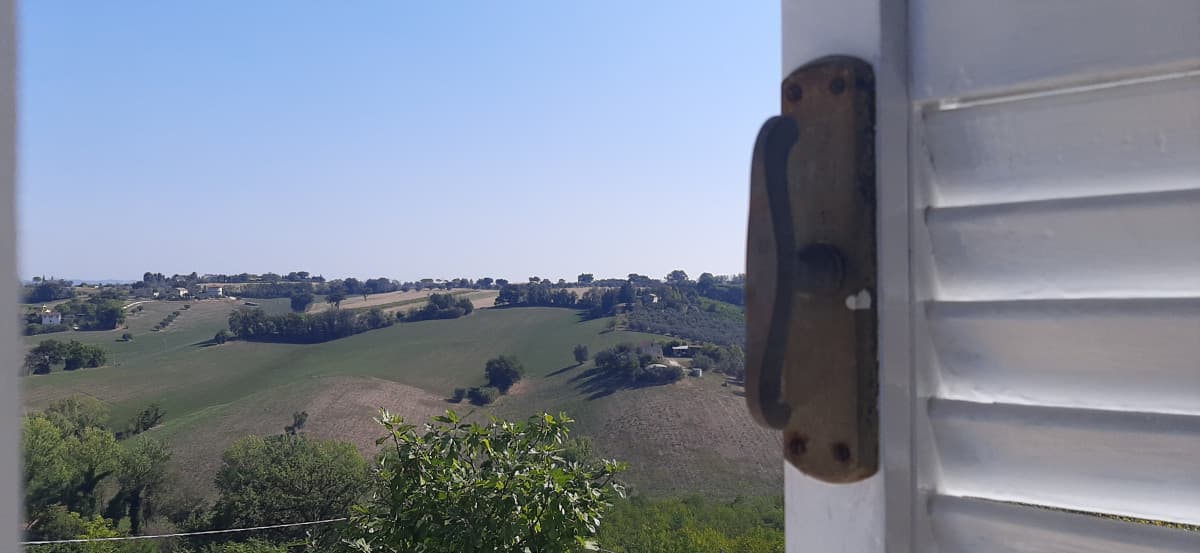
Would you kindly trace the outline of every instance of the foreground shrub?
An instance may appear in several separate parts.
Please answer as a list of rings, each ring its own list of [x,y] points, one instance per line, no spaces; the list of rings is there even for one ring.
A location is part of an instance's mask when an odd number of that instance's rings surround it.
[[[566,460],[561,454],[572,420],[565,416],[540,415],[521,423],[493,420],[486,425],[464,423],[452,410],[423,426],[408,424],[402,418],[384,412],[379,420],[388,433],[377,442],[386,444],[377,465],[372,496],[365,504],[354,507],[342,543],[348,550],[362,553],[399,552],[455,553],[562,552],[590,548],[606,511],[623,490],[614,478],[625,466],[614,461],[582,462]]]

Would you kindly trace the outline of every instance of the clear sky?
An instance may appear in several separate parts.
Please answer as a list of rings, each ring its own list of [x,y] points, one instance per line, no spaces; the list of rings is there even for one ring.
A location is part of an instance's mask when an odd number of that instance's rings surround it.
[[[778,109],[779,9],[776,1],[462,1],[458,2],[142,1],[93,2],[38,0],[21,3],[19,205],[22,276],[134,280],[145,271],[224,273],[306,270],[329,276],[571,278],[581,272],[617,277],[634,272],[660,277],[673,268],[731,274],[743,271],[749,158],[758,125]]]

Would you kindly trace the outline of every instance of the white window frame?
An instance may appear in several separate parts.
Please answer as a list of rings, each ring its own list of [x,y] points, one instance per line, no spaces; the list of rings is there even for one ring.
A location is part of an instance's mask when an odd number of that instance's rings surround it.
[[[14,0],[0,0],[0,289],[9,291],[0,295],[0,312],[12,314],[17,312],[17,286],[15,205],[16,151],[15,146],[16,106],[16,28]],[[20,551],[21,515],[21,476],[20,441],[21,419],[20,382],[17,368],[20,361],[17,320],[12,316],[0,317],[0,381],[0,445],[0,493],[0,551]]]
[[[785,462],[786,540],[788,553],[908,553],[915,550],[916,527],[924,523],[924,508],[916,493],[913,457],[913,419],[917,386],[913,370],[913,293],[910,277],[911,224],[912,218],[909,178],[909,153],[910,131],[908,6],[905,0],[782,0],[782,78],[807,62],[829,55],[851,55],[871,62],[876,78],[877,232],[878,238],[881,467],[878,474],[857,484],[827,484],[808,477]]]

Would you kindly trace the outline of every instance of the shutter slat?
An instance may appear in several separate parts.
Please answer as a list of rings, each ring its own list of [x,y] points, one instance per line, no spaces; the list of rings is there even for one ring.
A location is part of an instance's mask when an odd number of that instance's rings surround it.
[[[925,220],[931,237],[941,300],[1044,299],[1048,298],[1200,296],[1200,190],[1177,191],[993,205],[931,209]]]
[[[1147,68],[1195,67],[1200,61],[1200,2],[1193,0],[1011,0],[914,0],[910,5],[913,44],[912,59],[913,84],[911,92],[914,101],[997,93],[1016,88],[1045,87],[1094,76],[1143,72]]]
[[[926,311],[938,358],[943,397],[971,400],[1200,415],[1200,298],[1190,298],[967,302],[932,302]]]
[[[939,541],[939,553],[1194,553],[1200,550],[1200,532],[1195,532],[1025,506],[958,497],[938,496],[930,502],[934,531]]]
[[[1200,75],[1071,94],[1051,96],[1007,104],[981,106],[977,108],[928,112],[925,117],[926,142],[935,175],[935,206],[952,206],[1200,188],[1200,129],[1195,108],[1200,102]]]
[[[946,494],[1023,502],[1071,509],[1187,523],[1200,523],[1200,417],[1180,415],[1092,410],[933,399],[928,409],[943,475],[938,488]]]

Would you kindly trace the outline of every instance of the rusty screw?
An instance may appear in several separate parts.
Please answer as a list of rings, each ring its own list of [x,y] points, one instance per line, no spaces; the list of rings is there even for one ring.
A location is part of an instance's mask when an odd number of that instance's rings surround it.
[[[841,77],[837,77],[830,82],[829,89],[834,95],[838,95],[842,94],[845,90],[846,84],[845,80]]]
[[[797,457],[805,454],[807,450],[807,439],[802,436],[793,436],[788,444],[788,449],[792,456]]]
[[[851,452],[849,446],[844,443],[838,442],[833,445],[832,450],[833,456],[839,463],[847,463],[851,457]]]
[[[785,97],[788,102],[794,103],[800,101],[803,94],[802,88],[798,84],[792,83],[785,88]]]

